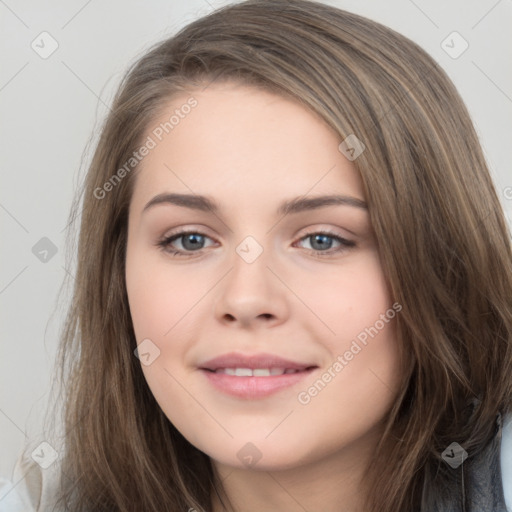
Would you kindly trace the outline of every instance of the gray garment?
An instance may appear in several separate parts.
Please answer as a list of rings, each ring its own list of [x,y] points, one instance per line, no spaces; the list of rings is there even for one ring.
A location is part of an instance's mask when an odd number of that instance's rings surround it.
[[[469,457],[456,469],[441,467],[437,480],[428,482],[424,486],[421,512],[507,512],[503,488],[500,452],[502,437],[502,415],[498,414],[496,419],[494,436],[485,448],[475,457]],[[449,476],[455,479],[447,485],[446,480],[442,475],[447,471],[455,471],[454,475]],[[441,464],[445,464],[444,460]]]

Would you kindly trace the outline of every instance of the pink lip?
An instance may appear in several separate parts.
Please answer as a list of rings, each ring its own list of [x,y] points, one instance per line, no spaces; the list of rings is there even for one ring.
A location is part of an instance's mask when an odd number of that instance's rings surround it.
[[[276,355],[267,353],[247,355],[236,353],[229,353],[212,359],[198,365],[200,369],[205,369],[214,371],[220,368],[250,368],[248,369],[280,368],[302,370],[315,366],[313,363],[301,363],[282,358]]]
[[[245,399],[256,399],[266,397],[288,387],[292,386],[311,374],[317,366],[313,364],[295,362],[270,354],[259,354],[246,356],[242,354],[230,353],[207,361],[198,366],[201,372],[215,388],[229,395]],[[278,368],[299,370],[295,373],[263,377],[253,376],[239,377],[222,373],[215,373],[215,370],[225,368],[247,368],[251,369]]]
[[[291,374],[287,374],[265,377],[256,377],[252,376],[240,377],[229,375],[222,373],[217,373],[203,369],[200,370],[215,388],[225,393],[239,398],[248,399],[254,399],[263,398],[277,392],[282,389],[295,385],[315,370],[311,368]]]

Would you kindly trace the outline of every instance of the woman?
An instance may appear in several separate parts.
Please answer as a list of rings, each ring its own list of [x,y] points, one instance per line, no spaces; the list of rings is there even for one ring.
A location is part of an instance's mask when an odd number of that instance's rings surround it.
[[[75,293],[61,347],[66,400],[60,485],[42,495],[65,510],[203,510],[208,511],[303,510],[387,512],[406,511],[505,511],[507,482],[501,472],[502,425],[509,422],[512,391],[512,257],[509,232],[468,112],[450,80],[431,58],[410,40],[373,21],[313,1],[247,1],[196,21],[149,52],[133,66],[120,87],[91,164],[84,188]]]

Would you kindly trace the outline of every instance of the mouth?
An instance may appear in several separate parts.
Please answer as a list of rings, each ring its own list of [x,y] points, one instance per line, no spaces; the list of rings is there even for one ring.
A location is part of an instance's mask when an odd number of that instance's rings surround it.
[[[240,398],[250,400],[264,398],[294,385],[301,381],[311,374],[318,366],[313,364],[303,363],[288,360],[272,354],[246,355],[233,353],[215,358],[200,365],[198,369],[206,378],[208,383],[216,389],[226,394]]]
[[[275,368],[257,368],[253,369],[249,368],[218,368],[214,370],[205,368],[201,368],[201,369],[212,373],[228,375],[238,377],[266,377],[295,374],[316,368],[314,365],[303,369],[283,368],[273,367]]]

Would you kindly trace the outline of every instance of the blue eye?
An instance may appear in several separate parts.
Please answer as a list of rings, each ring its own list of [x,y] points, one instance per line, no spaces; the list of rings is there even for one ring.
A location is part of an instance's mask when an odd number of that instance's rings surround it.
[[[315,256],[319,256],[341,252],[356,245],[355,243],[339,236],[333,233],[323,231],[321,232],[316,232],[308,234],[300,240],[311,240],[311,245],[313,249],[317,248],[320,250],[313,250],[312,252]],[[339,244],[338,248],[332,250],[333,240]]]
[[[165,238],[157,244],[164,250],[170,252],[174,256],[189,256],[188,252],[197,252],[204,248],[203,246],[205,238],[210,238],[205,235],[194,231],[183,231]],[[179,250],[173,251],[171,245],[174,241],[182,239],[182,247],[186,250]]]
[[[171,254],[172,256],[185,257],[190,256],[194,253],[200,253],[204,247],[205,240],[211,238],[197,231],[182,231],[163,238],[157,244],[162,250]],[[348,240],[333,233],[323,231],[318,232],[312,232],[302,237],[299,241],[307,240],[311,240],[312,249],[308,251],[315,256],[333,255],[344,251],[356,246],[355,242]],[[181,240],[182,249],[176,249],[173,244],[178,240]],[[332,250],[333,240],[340,245],[336,248]]]

